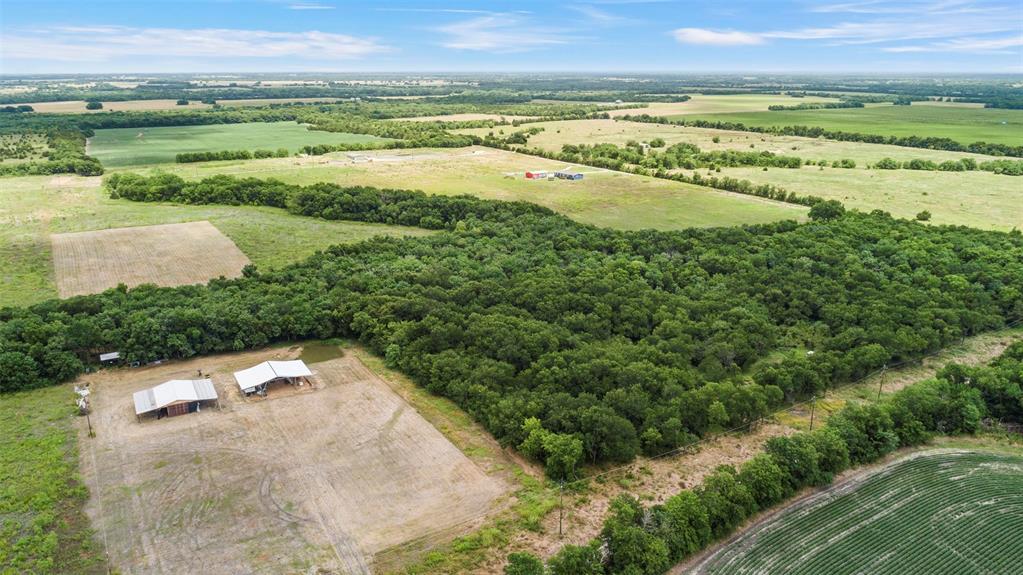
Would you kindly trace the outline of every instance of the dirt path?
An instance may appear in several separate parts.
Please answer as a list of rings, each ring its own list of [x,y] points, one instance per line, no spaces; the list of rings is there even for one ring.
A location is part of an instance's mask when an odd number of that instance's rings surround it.
[[[772,437],[792,434],[808,426],[810,414],[802,405],[787,410],[777,416],[777,422],[762,426],[751,434],[723,436],[702,444],[699,451],[658,459],[641,459],[617,472],[602,482],[592,482],[590,491],[580,495],[565,495],[565,536],[558,539],[558,514],[556,509],[544,519],[542,533],[524,531],[517,534],[507,548],[500,550],[480,568],[471,572],[478,575],[500,572],[508,552],[527,551],[547,558],[567,544],[584,544],[599,534],[612,499],[622,493],[634,494],[647,504],[659,503],[679,491],[699,484],[705,475],[721,464],[739,465],[762,451],[763,444]],[[985,363],[1001,354],[1010,344],[1023,338],[1023,329],[997,331],[968,338],[964,342],[925,359],[921,364],[905,366],[887,371],[884,392],[891,393],[908,385],[931,378],[947,363],[952,361],[972,365]],[[879,378],[873,377],[835,392],[833,406],[836,410],[844,401],[872,401],[876,396]],[[827,416],[826,410],[817,409],[815,427]]]

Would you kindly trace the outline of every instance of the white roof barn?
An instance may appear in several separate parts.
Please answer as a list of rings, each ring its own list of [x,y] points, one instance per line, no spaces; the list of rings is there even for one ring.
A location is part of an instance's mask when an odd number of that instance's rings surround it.
[[[216,391],[210,379],[203,379],[199,380],[171,380],[151,388],[133,393],[136,416],[174,405],[185,404],[201,401],[214,400],[218,398]]]
[[[311,376],[313,374],[302,360],[293,360],[289,361],[267,361],[247,369],[235,372],[234,376],[241,390],[246,393],[251,393],[258,387],[279,379],[288,379]]]

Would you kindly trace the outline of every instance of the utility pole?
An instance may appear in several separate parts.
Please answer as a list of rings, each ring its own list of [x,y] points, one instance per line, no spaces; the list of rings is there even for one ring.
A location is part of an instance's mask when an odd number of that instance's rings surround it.
[[[881,371],[880,376],[880,380],[877,398],[877,400],[880,400],[882,392],[886,374],[887,368],[887,364],[884,364]]]
[[[562,527],[563,523],[563,498],[564,482],[562,481],[559,485],[559,540],[563,535]]]
[[[816,401],[816,396],[814,395],[811,400],[811,410],[809,427],[809,431],[813,431],[814,417]]]

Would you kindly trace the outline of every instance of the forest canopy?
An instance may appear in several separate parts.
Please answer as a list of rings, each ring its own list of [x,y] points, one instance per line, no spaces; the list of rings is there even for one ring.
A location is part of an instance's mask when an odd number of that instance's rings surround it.
[[[862,375],[888,362],[917,357],[963,337],[1023,318],[1023,236],[899,221],[882,212],[863,214],[827,205],[806,225],[790,221],[758,226],[669,232],[624,232],[579,224],[536,205],[321,183],[302,188],[272,180],[223,176],[187,182],[174,175],[143,176],[127,173],[110,175],[105,183],[113,196],[132,200],[274,206],[302,216],[420,226],[444,231],[426,238],[384,238],[334,247],[299,264],[269,271],[249,267],[242,278],[176,288],[141,286],[0,311],[0,390],[12,391],[73,379],[102,351],[119,350],[127,360],[143,362],[259,347],[274,341],[341,336],[357,338],[428,389],[456,401],[501,440],[547,462],[554,475],[571,476],[580,462],[628,461],[641,452],[659,454],[706,433],[749,425],[782,403]]]

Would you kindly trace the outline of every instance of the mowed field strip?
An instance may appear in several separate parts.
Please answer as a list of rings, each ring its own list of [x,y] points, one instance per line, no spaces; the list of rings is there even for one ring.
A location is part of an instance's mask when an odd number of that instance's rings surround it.
[[[980,141],[1018,146],[1023,144],[1023,110],[978,108],[949,105],[914,105],[908,106],[880,105],[859,108],[783,111],[745,112],[689,116],[678,114],[678,118],[740,123],[750,126],[813,126],[830,130],[890,136],[944,137],[966,144]],[[656,114],[672,117],[677,114]]]
[[[62,298],[98,292],[123,284],[129,287],[150,283],[162,286],[171,286],[204,283],[216,277],[237,277],[250,261],[233,243],[208,221],[122,228],[52,235],[53,256],[58,292]]]
[[[141,369],[106,371],[86,378],[92,385],[94,439],[80,425],[82,473],[91,495],[86,510],[113,563],[123,573],[261,573],[306,572],[365,574],[372,570],[373,554],[445,528],[462,529],[465,521],[485,515],[509,486],[503,479],[487,475],[353,355],[311,364],[311,386],[272,388],[267,399],[242,398],[231,373],[269,359],[297,358],[298,348],[275,348],[266,350],[203,358]],[[198,413],[168,419],[135,421],[131,393],[170,379],[193,377],[198,369],[211,373],[223,408],[204,408]]]
[[[386,142],[391,140],[370,135],[341,133],[312,130],[295,122],[273,122],[266,123],[216,124],[212,125],[107,129],[97,130],[88,142],[88,153],[101,161],[105,167],[129,166],[173,162],[177,153],[232,150],[246,150],[287,148],[292,153],[306,145]]]
[[[803,219],[807,211],[804,207],[677,182],[582,166],[571,166],[564,163],[491,148],[474,147],[455,149],[419,149],[327,154],[323,156],[160,166],[161,170],[190,179],[198,179],[219,174],[273,178],[289,183],[307,185],[319,182],[418,189],[429,193],[449,195],[468,194],[484,198],[508,201],[527,201],[548,207],[581,222],[623,229],[674,229],[763,223],[785,219]],[[584,179],[577,181],[555,180],[525,180],[524,172],[541,170],[553,171],[562,169],[576,170],[585,173]],[[148,174],[152,170],[136,170]]]
[[[770,105],[797,105],[801,103],[815,103],[838,102],[838,99],[809,96],[800,98],[778,94],[703,95],[705,94],[690,94],[691,100],[684,102],[651,102],[644,108],[624,109],[607,112],[613,117],[627,115],[648,114],[654,116],[701,114],[719,114],[739,112],[767,111]]]
[[[776,135],[675,125],[658,124],[609,119],[539,122],[518,127],[504,126],[452,130],[456,133],[472,134],[483,137],[492,132],[497,136],[502,130],[506,135],[515,131],[531,128],[543,128],[542,132],[529,137],[528,146],[558,152],[567,144],[586,145],[609,143],[621,146],[630,141],[647,142],[656,138],[662,138],[668,146],[678,143],[696,144],[703,151],[766,151],[779,155],[797,156],[804,159],[833,161],[846,158],[854,160],[862,167],[887,157],[901,161],[924,159],[938,162],[969,157],[979,162],[999,159],[988,155],[904,147],[900,146],[839,141],[826,139]]]
[[[929,452],[916,453],[877,470],[864,472],[792,506],[732,539],[688,573],[707,575],[739,575],[769,573],[850,575],[857,573],[904,575],[945,573],[968,574],[1017,574],[1023,571],[1023,457],[987,452]]]

